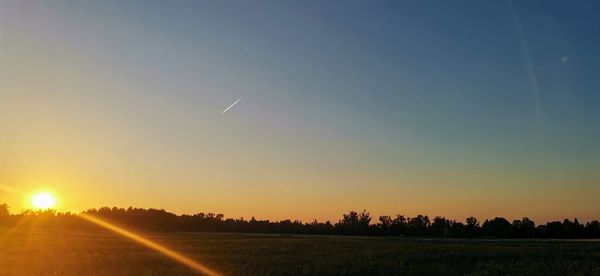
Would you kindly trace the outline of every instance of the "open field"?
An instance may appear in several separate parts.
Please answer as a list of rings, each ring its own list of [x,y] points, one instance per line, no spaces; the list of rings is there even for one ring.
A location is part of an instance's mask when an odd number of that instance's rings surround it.
[[[526,275],[544,274],[551,275],[600,275],[600,241],[512,240],[454,240],[324,236],[190,233],[152,233],[144,236],[170,247],[227,275],[277,275],[300,274],[308,275],[341,274],[365,275],[398,274],[500,275],[508,273]],[[193,271],[131,241],[103,230],[82,231],[78,230],[10,229],[0,229],[0,275],[191,275]]]

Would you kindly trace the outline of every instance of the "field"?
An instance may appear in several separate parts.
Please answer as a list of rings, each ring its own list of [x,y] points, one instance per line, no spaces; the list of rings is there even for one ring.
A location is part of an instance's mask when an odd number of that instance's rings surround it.
[[[359,275],[405,274],[410,275],[502,275],[507,274],[530,275],[600,275],[600,241],[510,240],[457,240],[357,237],[197,233],[154,233],[144,235],[227,275],[287,275],[291,274],[314,275],[346,274]],[[103,230],[88,230],[0,229],[0,275],[193,275],[192,271],[186,267],[124,238]]]

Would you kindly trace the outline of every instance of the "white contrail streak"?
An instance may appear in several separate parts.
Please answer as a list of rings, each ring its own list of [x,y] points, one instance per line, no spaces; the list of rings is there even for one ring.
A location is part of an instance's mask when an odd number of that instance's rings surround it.
[[[522,54],[523,52],[524,57],[530,84],[533,101],[535,116],[538,139],[538,144],[543,145],[543,136],[542,132],[543,126],[542,102],[541,101],[540,90],[534,65],[533,60],[530,53],[530,49],[528,45],[527,38],[524,32],[523,27],[511,0],[507,0],[508,7],[512,17],[518,36],[521,40]]]
[[[531,56],[530,51],[526,37],[521,23],[518,17],[515,9],[511,1],[507,1],[510,12],[517,31],[517,34],[521,40],[522,52],[524,56],[526,67],[527,65],[527,71],[530,80],[531,92],[533,99],[534,106],[537,123],[541,126],[542,116],[542,111],[539,86],[533,60]]]
[[[221,114],[224,114],[226,112],[240,101],[243,98],[239,98],[228,107],[221,112]]]

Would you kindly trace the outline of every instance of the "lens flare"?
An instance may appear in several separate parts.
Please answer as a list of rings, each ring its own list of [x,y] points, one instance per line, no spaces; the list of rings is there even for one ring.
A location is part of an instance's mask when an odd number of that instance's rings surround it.
[[[189,258],[175,251],[141,236],[135,233],[101,219],[87,214],[80,214],[80,217],[90,222],[121,235],[134,241],[146,247],[156,251],[180,263],[185,265],[202,274],[207,275],[221,275],[221,274],[196,261]]]

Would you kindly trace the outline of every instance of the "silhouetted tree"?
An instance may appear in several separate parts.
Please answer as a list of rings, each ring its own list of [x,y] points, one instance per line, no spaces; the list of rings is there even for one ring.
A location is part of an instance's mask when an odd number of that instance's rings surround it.
[[[431,224],[430,229],[430,233],[434,236],[441,236],[445,237],[449,236],[450,232],[450,221],[443,217],[437,216],[436,216]]]
[[[551,221],[553,222],[548,222],[544,225],[541,225],[537,227],[537,231],[538,235],[539,236],[543,238],[565,238],[565,235],[563,230],[562,223],[559,221]]]
[[[476,218],[468,217],[465,224],[437,216],[431,221],[424,215],[408,218],[399,214],[393,219],[389,216],[380,216],[377,224],[371,224],[372,218],[365,209],[360,213],[353,211],[343,215],[341,220],[334,225],[329,222],[322,223],[315,220],[310,223],[287,219],[279,221],[259,220],[253,217],[249,220],[229,218],[225,219],[223,214],[211,213],[199,213],[192,215],[177,215],[161,209],[103,207],[98,209],[88,209],[85,213],[124,226],[142,230],[177,231],[269,233],[306,234],[376,235],[399,235],[445,237],[521,238],[600,238],[600,222],[596,220],[582,224],[576,219],[550,222],[536,227],[535,223],[526,217],[509,223],[506,219],[499,217],[486,221],[480,226]],[[55,210],[26,210],[19,214],[9,214],[7,204],[0,204],[0,223],[4,226],[13,226],[19,222],[21,227],[53,227],[88,228],[96,226],[79,218],[76,214],[56,212]],[[25,220],[22,218],[34,218]]]
[[[8,217],[10,214],[9,210],[9,206],[5,203],[1,204],[0,205],[0,218],[4,217]]]
[[[486,236],[497,237],[509,237],[511,233],[512,226],[510,222],[508,222],[505,218],[497,217],[492,220],[486,220],[482,225],[482,231]]]
[[[458,237],[462,238],[467,237],[465,225],[461,222],[451,221],[450,226],[450,236],[454,237]]]
[[[403,215],[397,215],[395,219],[392,222],[392,232],[396,235],[405,235],[407,231],[408,226],[407,222],[407,218]]]
[[[386,235],[388,235],[392,234],[392,229],[393,221],[391,217],[389,216],[380,216],[379,219],[379,227],[381,230],[379,234]]]
[[[364,234],[368,234],[369,226],[371,219],[370,214],[364,210],[360,214],[354,211],[350,211],[348,214],[344,214],[342,219],[336,225],[336,229],[340,231],[341,234],[349,234],[353,235]]]
[[[468,217],[466,220],[465,233],[467,235],[465,236],[470,238],[479,235],[479,231],[480,227],[478,220],[474,217]]]
[[[513,232],[513,236],[519,238],[531,238],[535,236],[536,232],[536,230],[535,223],[528,218],[526,217],[525,217],[520,220],[514,220],[512,224]]]
[[[408,219],[407,228],[407,234],[415,236],[425,236],[427,233],[428,228],[430,225],[430,221],[428,217],[429,216],[418,215],[418,216]]]
[[[596,220],[586,223],[585,228],[585,237],[588,238],[600,238],[600,222],[597,220]]]

